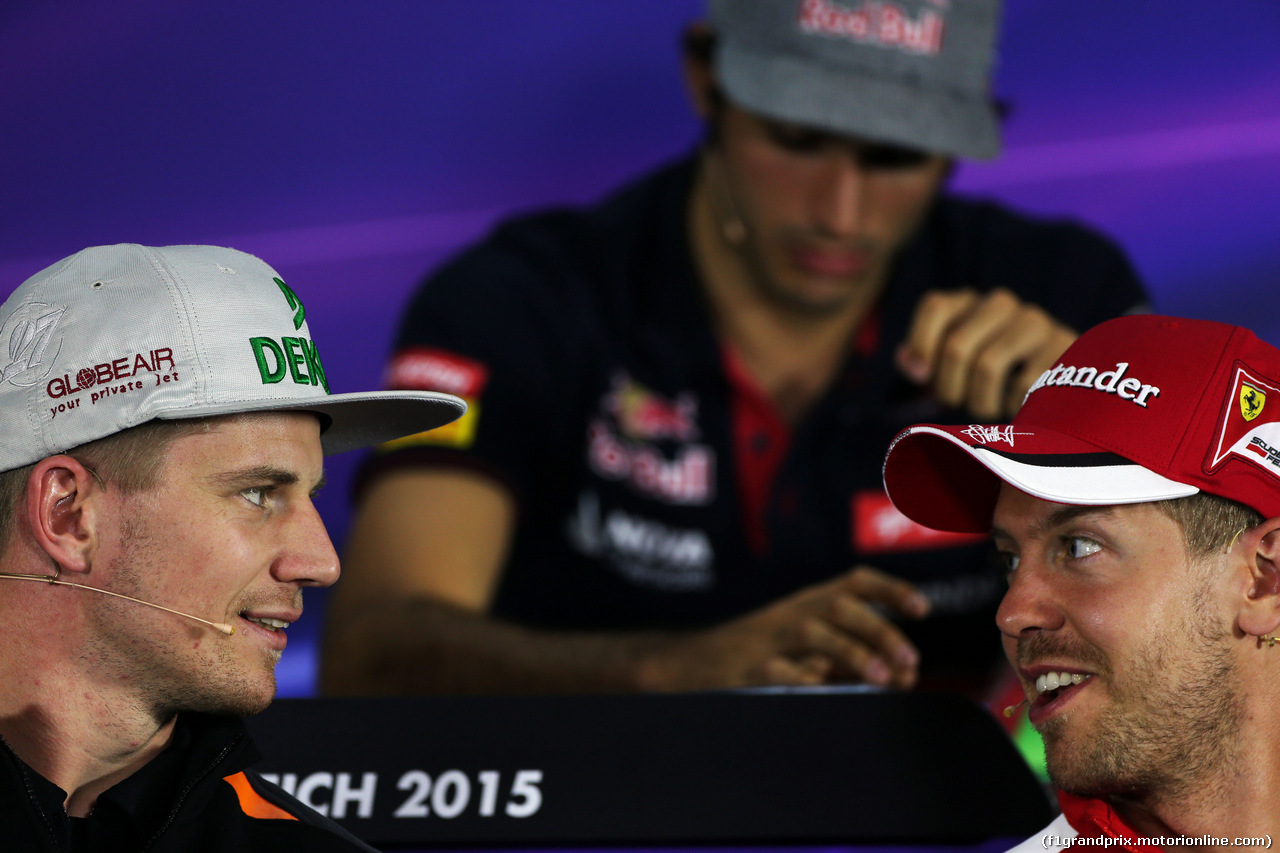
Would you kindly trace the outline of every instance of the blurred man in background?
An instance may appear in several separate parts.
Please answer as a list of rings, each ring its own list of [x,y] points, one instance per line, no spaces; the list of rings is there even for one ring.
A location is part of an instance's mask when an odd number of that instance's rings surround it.
[[[982,689],[1000,655],[987,629],[1002,585],[976,538],[927,532],[895,512],[879,484],[881,450],[903,425],[922,419],[989,419],[1012,413],[1029,385],[1085,327],[1144,305],[1145,294],[1119,250],[1078,225],[1040,222],[944,192],[955,159],[996,157],[1001,134],[990,82],[1000,10],[996,0],[839,3],[832,0],[718,0],[684,38],[685,79],[708,131],[700,150],[588,209],[552,211],[511,221],[427,280],[404,317],[389,376],[396,388],[446,390],[468,398],[472,411],[452,429],[392,444],[366,469],[347,557],[350,580],[331,602],[321,684],[329,692],[656,690],[841,682]]]

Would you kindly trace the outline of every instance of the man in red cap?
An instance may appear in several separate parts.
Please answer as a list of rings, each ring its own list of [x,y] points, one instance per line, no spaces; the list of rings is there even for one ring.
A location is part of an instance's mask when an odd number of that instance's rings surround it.
[[[1030,719],[1044,739],[1047,765],[1064,813],[1025,848],[1061,849],[1083,838],[1108,838],[1111,846],[1142,851],[1192,838],[1216,847],[1268,846],[1280,829],[1274,790],[1280,771],[1280,708],[1274,700],[1275,637],[1280,631],[1280,352],[1242,328],[1212,322],[1136,315],[1105,322],[1085,334],[1036,382],[1010,426],[911,426],[893,442],[884,463],[885,485],[897,508],[916,521],[939,530],[991,533],[1010,580],[996,619],[1028,699]]]

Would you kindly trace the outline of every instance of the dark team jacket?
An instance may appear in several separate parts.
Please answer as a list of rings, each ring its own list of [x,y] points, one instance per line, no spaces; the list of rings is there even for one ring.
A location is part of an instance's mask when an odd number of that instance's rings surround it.
[[[591,208],[556,210],[510,221],[427,279],[404,316],[388,377],[393,387],[450,391],[468,399],[472,410],[459,424],[391,445],[367,465],[362,483],[388,469],[416,465],[467,465],[509,486],[521,508],[513,544],[496,596],[494,615],[530,626],[597,630],[700,626],[723,620],[863,563],[916,581],[934,600],[936,617],[909,627],[930,672],[988,671],[1000,654],[992,619],[1004,581],[980,543],[923,530],[891,508],[879,476],[883,456],[894,434],[913,422],[963,422],[897,373],[891,359],[925,290],[1008,288],[1078,330],[1145,305],[1147,297],[1120,249],[1091,231],[1071,223],[1034,221],[989,204],[942,196],[898,259],[880,304],[857,337],[841,376],[797,428],[789,429],[714,336],[687,240],[686,209],[694,161],[681,161]]]
[[[88,818],[69,818],[64,808],[66,793],[31,769],[0,739],[0,849],[8,853],[102,853],[118,851],[133,853],[240,853],[294,851],[374,851],[355,837],[246,768],[259,757],[242,722],[237,718],[195,714],[181,714],[169,746],[145,766],[101,795]]]

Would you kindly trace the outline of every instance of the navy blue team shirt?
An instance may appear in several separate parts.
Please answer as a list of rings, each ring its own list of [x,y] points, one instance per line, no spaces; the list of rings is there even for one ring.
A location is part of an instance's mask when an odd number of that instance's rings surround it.
[[[538,628],[607,630],[689,628],[716,623],[863,564],[912,580],[934,600],[934,616],[902,626],[921,650],[923,684],[947,687],[977,683],[1002,660],[993,621],[1004,579],[983,541],[925,530],[894,511],[883,491],[879,467],[888,444],[903,427],[918,422],[963,423],[969,418],[901,377],[892,361],[922,294],[936,288],[1008,289],[1079,331],[1110,317],[1146,308],[1147,295],[1117,246],[1078,224],[1034,220],[994,205],[942,195],[897,259],[884,295],[854,340],[840,376],[796,428],[788,427],[714,335],[689,246],[686,210],[695,164],[688,158],[646,177],[591,208],[554,210],[510,220],[425,280],[404,315],[388,376],[395,388],[448,391],[467,398],[473,409],[460,423],[387,446],[364,467],[361,485],[392,468],[460,465],[489,475],[512,490],[519,507],[514,539],[491,612],[495,617]]]

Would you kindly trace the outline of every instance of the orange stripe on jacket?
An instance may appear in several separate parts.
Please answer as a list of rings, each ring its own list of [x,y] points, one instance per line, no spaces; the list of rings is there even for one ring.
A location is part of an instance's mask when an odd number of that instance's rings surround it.
[[[264,799],[252,786],[244,772],[240,772],[223,779],[232,786],[236,793],[243,812],[250,817],[262,819],[274,819],[297,820],[296,816]]]

